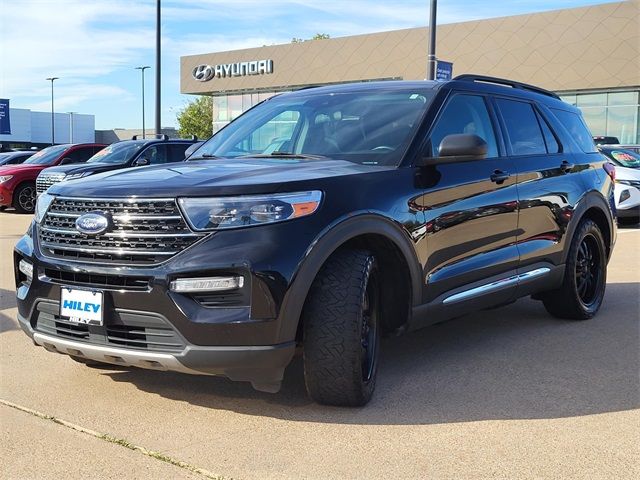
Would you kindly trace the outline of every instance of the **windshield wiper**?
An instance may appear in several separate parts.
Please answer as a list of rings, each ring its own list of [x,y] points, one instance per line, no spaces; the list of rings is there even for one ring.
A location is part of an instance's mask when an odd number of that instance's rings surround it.
[[[323,159],[328,157],[321,155],[316,155],[295,153],[275,151],[269,154],[256,154],[242,155],[235,158],[272,158],[277,157],[295,159]]]
[[[187,159],[188,161],[192,160],[205,159],[219,159],[224,158],[219,156],[207,153],[205,153],[194,157],[190,157]]]

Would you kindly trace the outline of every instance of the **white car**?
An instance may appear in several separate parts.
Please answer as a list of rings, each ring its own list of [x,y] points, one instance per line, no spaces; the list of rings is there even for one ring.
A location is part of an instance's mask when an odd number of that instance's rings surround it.
[[[597,147],[616,167],[615,199],[618,219],[629,219],[636,222],[640,221],[640,156],[632,151],[609,145],[602,145]]]

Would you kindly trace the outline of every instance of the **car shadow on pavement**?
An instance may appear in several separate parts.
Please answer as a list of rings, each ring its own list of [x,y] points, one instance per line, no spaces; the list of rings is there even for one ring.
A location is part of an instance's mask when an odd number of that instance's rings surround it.
[[[17,321],[8,311],[16,307],[16,301],[15,292],[0,288],[0,333],[12,330],[20,329]]]
[[[586,322],[557,320],[547,314],[541,303],[526,299],[506,307],[480,312],[383,342],[377,389],[373,399],[366,407],[355,409],[320,406],[310,401],[305,394],[300,358],[295,359],[287,370],[282,389],[278,394],[256,393],[248,384],[231,382],[223,378],[187,375],[134,369],[103,373],[118,382],[130,382],[143,391],[213,409],[224,409],[244,414],[274,417],[292,421],[350,424],[427,424],[502,419],[530,419],[568,417],[627,410],[638,407],[640,394],[638,374],[640,367],[638,352],[640,284],[635,283],[608,284],[604,306],[596,318]]]

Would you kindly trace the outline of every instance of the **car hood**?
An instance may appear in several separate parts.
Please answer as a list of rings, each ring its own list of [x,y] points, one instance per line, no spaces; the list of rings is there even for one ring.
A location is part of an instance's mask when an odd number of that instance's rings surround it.
[[[363,165],[341,160],[246,159],[210,160],[179,162],[164,166],[141,167],[104,173],[68,183],[56,184],[49,189],[49,193],[68,196],[115,197],[135,195],[156,197],[169,196],[256,193],[277,192],[285,183],[298,182],[391,169],[396,167]]]
[[[615,165],[616,175],[616,179],[623,180],[629,180],[640,181],[640,169],[625,167]]]
[[[37,173],[46,168],[47,168],[47,165],[27,164],[17,164],[15,165],[8,165],[0,166],[0,175],[11,175],[22,174]]]
[[[71,164],[52,167],[47,169],[47,173],[63,173],[67,175],[82,173],[99,173],[123,168],[122,164],[91,163],[90,163],[82,163],[78,164]]]

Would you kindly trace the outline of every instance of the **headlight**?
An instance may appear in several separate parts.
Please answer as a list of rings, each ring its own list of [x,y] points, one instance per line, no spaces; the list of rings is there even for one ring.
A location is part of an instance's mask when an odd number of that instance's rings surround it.
[[[34,215],[34,219],[36,223],[40,223],[49,207],[55,198],[55,196],[47,194],[45,191],[44,193],[40,194],[37,199],[36,204]]]
[[[81,172],[83,173],[70,174],[65,176],[61,181],[66,181],[70,180],[77,179],[90,175],[91,172]]]
[[[0,176],[0,183],[3,183],[13,178],[13,175],[3,175],[5,176]]]
[[[616,179],[616,183],[622,184],[635,187],[640,188],[640,181],[638,180],[626,180]]]
[[[319,206],[322,198],[322,193],[318,191],[252,196],[189,198],[180,198],[178,202],[190,225],[194,230],[201,231],[234,228],[279,222],[309,215],[315,212]]]

